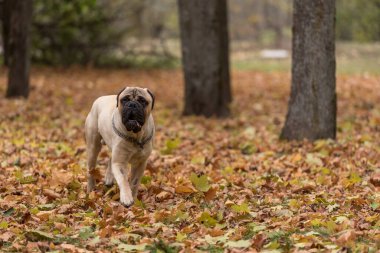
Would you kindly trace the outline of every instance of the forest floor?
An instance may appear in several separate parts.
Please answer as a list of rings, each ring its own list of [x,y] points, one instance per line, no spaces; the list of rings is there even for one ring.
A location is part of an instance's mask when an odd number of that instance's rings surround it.
[[[214,252],[289,252],[350,252],[376,252],[380,247],[380,77],[371,75],[337,76],[338,103],[338,127],[337,140],[323,140],[312,142],[281,142],[278,137],[286,115],[290,75],[285,73],[269,73],[249,71],[234,71],[232,75],[233,94],[232,117],[223,120],[181,116],[183,82],[180,70],[112,70],[35,68],[32,72],[32,90],[28,101],[0,99],[0,251],[53,251],[80,252],[91,251],[108,252],[112,251],[189,252],[199,251]],[[138,199],[133,207],[125,208],[118,203],[118,187],[107,188],[100,179],[96,190],[88,195],[85,191],[86,187],[85,144],[83,134],[84,120],[93,100],[98,96],[117,93],[124,85],[146,86],[156,94],[156,107],[154,111],[156,126],[155,148],[144,176]],[[103,175],[108,159],[108,153],[104,147],[98,161],[98,168]],[[5,72],[1,69],[0,82],[0,93],[5,94]]]

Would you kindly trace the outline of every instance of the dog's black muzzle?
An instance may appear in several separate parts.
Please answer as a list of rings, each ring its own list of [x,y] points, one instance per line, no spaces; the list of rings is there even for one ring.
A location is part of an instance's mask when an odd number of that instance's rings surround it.
[[[129,101],[123,105],[122,114],[122,122],[128,131],[132,131],[136,133],[140,131],[145,122],[145,116],[144,107],[139,103],[135,101]]]

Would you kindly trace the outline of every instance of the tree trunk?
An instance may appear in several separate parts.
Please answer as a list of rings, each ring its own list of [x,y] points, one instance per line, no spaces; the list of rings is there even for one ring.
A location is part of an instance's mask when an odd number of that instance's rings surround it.
[[[182,61],[184,70],[185,84],[185,98],[184,115],[203,115],[207,117],[215,116],[222,117],[229,115],[229,104],[232,100],[231,96],[229,66],[228,24],[227,17],[227,0],[178,0],[182,50]]]
[[[335,58],[335,0],[294,0],[293,33],[293,37],[292,44],[293,48],[292,57],[292,83],[287,118],[281,136],[282,139],[291,139],[300,140],[305,138],[312,140],[326,138],[335,138],[336,134],[336,110],[335,71],[336,67]]]
[[[3,0],[2,3],[1,13],[2,25],[3,55],[3,62],[4,66],[9,66],[8,54],[9,50],[9,40],[10,20],[10,16],[12,4],[13,2],[10,0]]]
[[[29,91],[29,74],[30,62],[29,55],[30,29],[32,14],[32,0],[5,0],[5,2],[11,1],[10,22],[8,45],[8,61],[9,66],[8,81],[8,87],[6,97],[20,97],[18,96],[28,97]]]

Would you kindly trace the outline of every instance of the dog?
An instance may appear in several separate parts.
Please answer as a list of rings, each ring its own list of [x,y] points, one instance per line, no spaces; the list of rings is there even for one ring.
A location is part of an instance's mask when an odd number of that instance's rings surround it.
[[[105,183],[108,187],[113,184],[114,178],[118,185],[120,192],[120,203],[126,207],[132,206],[137,195],[139,184],[147,163],[148,158],[152,152],[155,129],[152,111],[154,107],[155,99],[153,93],[146,88],[134,87],[126,87],[116,95],[102,96],[95,100],[85,122],[85,134],[87,154],[88,179],[87,186],[87,193],[91,192],[95,186],[94,170],[96,165],[97,157],[101,149],[102,144],[106,144],[111,151],[111,155],[105,177]],[[130,180],[128,180],[127,168],[129,163],[131,165]]]

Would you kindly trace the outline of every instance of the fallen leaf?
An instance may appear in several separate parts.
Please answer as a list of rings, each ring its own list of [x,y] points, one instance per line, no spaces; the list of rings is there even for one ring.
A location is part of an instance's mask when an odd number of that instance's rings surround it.
[[[370,181],[374,186],[379,187],[380,187],[380,173],[376,173],[372,175],[371,174]]]
[[[190,177],[191,182],[192,182],[196,189],[203,192],[207,192],[210,188],[211,187],[208,182],[207,176],[205,175],[199,176],[199,177],[194,173],[192,173]]]
[[[211,235],[213,237],[215,237],[220,236],[225,234],[225,231],[222,230],[217,228],[215,228],[210,230],[209,229],[208,234]]]
[[[208,212],[203,212],[198,220],[204,224],[205,225],[209,227],[212,227],[216,225],[217,224],[217,220],[212,217]]]
[[[249,240],[240,240],[238,241],[227,241],[225,244],[226,247],[231,248],[247,248],[251,246],[251,241]]]
[[[30,231],[25,231],[27,232],[23,235],[27,238],[27,240],[34,242],[41,241],[53,241],[54,239],[54,238],[51,234],[47,233],[37,230],[28,230]]]
[[[249,213],[250,211],[249,207],[247,203],[243,203],[239,205],[235,205],[237,204],[231,206],[231,209],[236,212],[241,213]]]
[[[217,188],[215,186],[214,188],[210,188],[205,194],[205,200],[209,202],[210,201],[215,198],[217,192]]]
[[[184,185],[178,185],[180,186],[176,186],[175,191],[176,193],[183,194],[187,194],[195,192],[194,189],[188,186]]]
[[[336,242],[340,245],[344,246],[348,244],[349,242],[353,242],[356,238],[356,234],[354,230],[346,230],[337,238]]]
[[[166,200],[170,198],[172,198],[172,194],[166,191],[163,191],[157,195],[156,196],[156,200],[158,201],[162,201]]]

